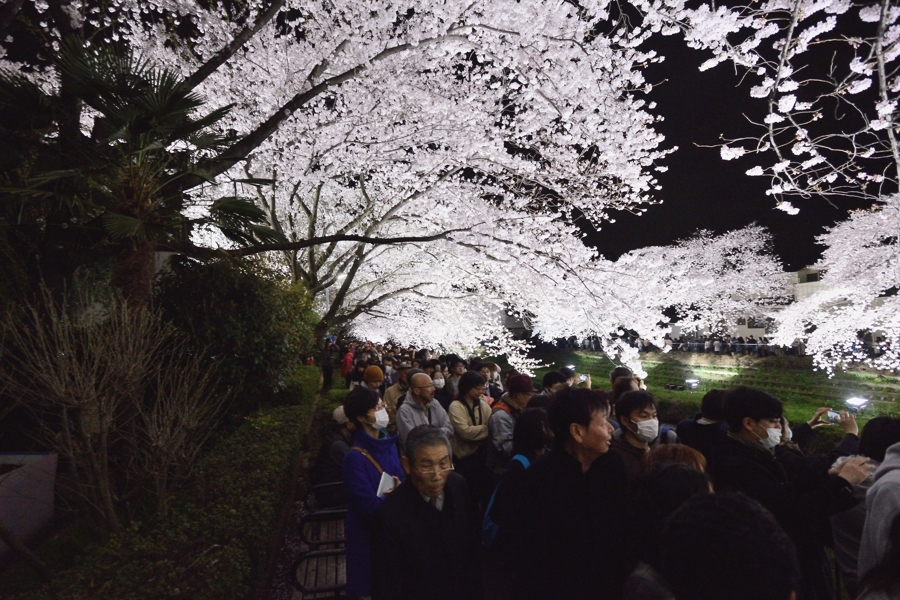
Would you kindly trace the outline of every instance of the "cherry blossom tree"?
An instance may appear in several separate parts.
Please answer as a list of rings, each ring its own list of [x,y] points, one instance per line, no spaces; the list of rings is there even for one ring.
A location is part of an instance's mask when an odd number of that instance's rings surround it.
[[[509,311],[526,320],[542,338],[600,335],[613,353],[623,351],[615,331],[626,326],[653,340],[663,334],[662,308],[676,304],[703,324],[732,309],[725,299],[722,312],[700,299],[693,289],[726,299],[718,285],[729,278],[712,267],[744,269],[742,260],[752,257],[767,268],[773,264],[754,251],[732,264],[706,254],[714,238],[667,250],[651,249],[613,263],[583,246],[581,228],[605,224],[613,208],[643,212],[659,190],[653,174],[668,151],[652,125],[660,118],[642,96],[650,89],[641,69],[660,58],[647,44],[654,34],[678,31],[676,18],[686,10],[680,0],[638,0],[627,6],[601,1],[584,3],[458,2],[303,3],[292,1],[204,4],[173,0],[64,3],[56,0],[9,8],[33,27],[14,29],[2,65],[70,99],[65,135],[75,138],[89,130],[93,115],[52,62],[57,45],[73,38],[85,46],[115,42],[184,77],[184,88],[207,98],[206,109],[229,115],[217,124],[228,147],[202,155],[189,171],[174,174],[162,191],[186,194],[201,212],[228,191],[235,197],[256,197],[283,240],[228,248],[234,255],[285,251],[292,274],[324,297],[323,327],[349,320],[363,333],[389,325],[397,337],[420,337],[415,320],[444,319],[442,336],[430,335],[431,343],[459,345],[488,340],[505,348],[518,346],[499,328],[497,316]],[[38,30],[42,52],[30,62],[13,53],[15,36]],[[748,232],[722,244],[760,250],[761,231]],[[198,253],[198,246],[171,243],[170,248]]]
[[[746,70],[748,80],[754,82],[749,95],[760,100],[764,108],[758,137],[741,139],[721,148],[722,159],[728,160],[749,154],[758,155],[762,164],[750,169],[747,175],[771,177],[769,193],[776,199],[778,208],[795,215],[796,209],[788,200],[789,196],[837,198],[852,197],[874,202],[897,189],[900,160],[897,104],[900,90],[900,8],[888,0],[853,2],[847,0],[775,0],[715,11],[708,6],[683,13],[690,42],[697,47],[711,47],[715,54],[700,69],[710,68],[726,60]],[[717,31],[719,37],[710,37],[708,31]]]
[[[813,355],[815,364],[831,374],[835,368],[860,363],[881,369],[892,370],[900,369],[900,299],[895,292],[900,282],[900,261],[897,246],[900,229],[900,195],[894,194],[886,197],[884,202],[871,209],[854,213],[849,219],[829,229],[818,241],[826,247],[819,265],[824,271],[823,281],[829,286],[777,313],[779,343],[789,343],[795,338],[800,337],[805,340],[808,353]],[[866,346],[866,336],[875,347]]]
[[[466,352],[481,343],[488,352],[507,355],[514,366],[529,372],[534,365],[524,358],[529,346],[513,338],[503,324],[507,314],[523,321],[536,337],[549,341],[561,338],[599,338],[604,351],[640,370],[637,353],[622,341],[622,328],[632,329],[662,346],[662,336],[670,330],[666,308],[677,307],[685,328],[717,329],[741,316],[764,314],[763,298],[784,297],[787,282],[778,262],[768,253],[768,236],[758,226],[716,237],[706,233],[671,247],[646,248],[609,262],[584,246],[576,229],[561,229],[550,220],[523,215],[518,222],[487,219],[435,242],[364,248],[360,245],[345,250],[352,258],[328,258],[317,264],[321,272],[329,272],[338,261],[363,259],[332,284],[337,292],[328,298],[328,309],[362,337]],[[441,229],[441,222],[431,212],[422,226]],[[302,270],[312,264],[302,258]]]
[[[789,198],[822,198],[835,204],[849,198],[873,205],[871,209],[856,213],[818,238],[826,249],[818,265],[827,288],[775,315],[778,328],[775,338],[785,345],[802,338],[817,365],[828,370],[862,361],[881,368],[898,368],[895,296],[881,297],[900,285],[896,263],[898,252],[897,192],[900,181],[900,111],[900,7],[889,0],[851,2],[847,0],[773,0],[724,8],[708,5],[678,13],[676,22],[692,46],[712,50],[713,56],[700,68],[707,69],[726,61],[743,70],[753,84],[749,94],[761,102],[758,136],[734,140],[720,148],[725,161],[751,154],[760,161],[746,174],[771,178],[770,193],[777,208],[793,215],[799,213]],[[884,336],[880,355],[873,359],[862,342],[863,336]]]

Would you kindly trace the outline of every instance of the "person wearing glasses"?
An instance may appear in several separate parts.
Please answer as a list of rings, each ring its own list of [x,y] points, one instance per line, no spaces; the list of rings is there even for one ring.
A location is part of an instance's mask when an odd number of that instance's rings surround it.
[[[359,386],[347,395],[343,404],[344,413],[354,430],[349,449],[343,460],[342,473],[348,508],[346,520],[346,594],[351,597],[365,597],[371,594],[370,586],[371,574],[370,539],[373,514],[393,489],[380,492],[384,472],[391,477],[395,486],[399,485],[404,476],[397,447],[397,436],[391,436],[387,434],[388,414],[376,391]]]
[[[434,401],[435,389],[432,379],[422,371],[418,371],[410,376],[408,371],[409,387],[406,399],[397,410],[396,421],[401,444],[405,444],[408,433],[416,426],[425,424],[435,426],[443,430],[448,438],[452,437],[454,432],[447,413],[439,403]]]
[[[401,464],[408,476],[406,481],[387,497],[376,513],[373,531],[373,600],[476,600],[484,598],[475,537],[471,535],[473,515],[470,496],[465,480],[454,470],[450,440],[440,428],[428,425],[419,425],[412,429],[407,437]]]

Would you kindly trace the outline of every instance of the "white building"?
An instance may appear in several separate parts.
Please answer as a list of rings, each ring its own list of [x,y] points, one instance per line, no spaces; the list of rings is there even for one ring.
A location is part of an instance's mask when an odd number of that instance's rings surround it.
[[[790,278],[793,298],[795,302],[808,297],[814,293],[827,288],[827,284],[820,279],[821,273],[819,269],[808,266],[798,271],[788,272]],[[758,339],[768,334],[765,320],[751,317],[747,318],[741,317],[731,328],[730,334],[735,337],[739,336],[746,338],[752,336]],[[681,328],[673,324],[671,337],[676,338],[681,336]],[[705,334],[709,332],[701,332]]]

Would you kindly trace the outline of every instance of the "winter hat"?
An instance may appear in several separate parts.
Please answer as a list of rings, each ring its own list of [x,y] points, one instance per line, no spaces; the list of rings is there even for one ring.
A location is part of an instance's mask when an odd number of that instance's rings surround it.
[[[363,380],[365,383],[377,386],[384,382],[384,375],[380,367],[376,365],[370,365],[365,369],[363,376]]]
[[[531,378],[529,376],[520,374],[509,378],[507,385],[507,389],[509,394],[520,393],[531,393],[533,389]]]

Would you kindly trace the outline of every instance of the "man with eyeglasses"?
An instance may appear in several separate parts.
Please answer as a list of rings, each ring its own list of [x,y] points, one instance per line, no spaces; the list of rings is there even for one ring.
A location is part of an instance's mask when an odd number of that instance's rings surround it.
[[[437,427],[443,431],[449,440],[454,433],[448,414],[440,404],[434,401],[435,388],[432,379],[421,370],[409,377],[409,390],[407,396],[409,401],[405,401],[397,410],[396,418],[397,428],[401,444],[405,444],[407,436],[414,427],[421,425],[431,425]]]
[[[454,471],[449,440],[440,427],[420,425],[409,431],[401,463],[408,476],[407,481],[387,496],[375,515],[372,546],[373,568],[373,599],[378,600],[432,600],[464,600],[484,598],[475,537],[471,536],[473,515],[470,496],[464,479]]]

